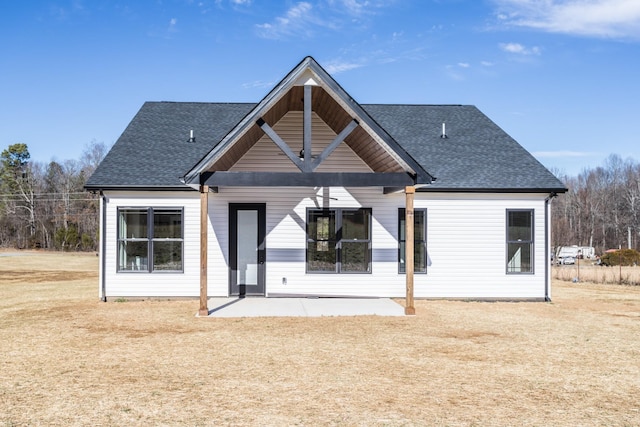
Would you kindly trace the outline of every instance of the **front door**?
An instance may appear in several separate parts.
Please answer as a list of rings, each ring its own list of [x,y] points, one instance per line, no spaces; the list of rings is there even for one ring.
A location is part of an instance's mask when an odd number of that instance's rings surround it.
[[[265,267],[266,249],[265,245],[266,225],[265,204],[229,204],[229,219],[230,241],[229,251],[230,269],[230,294],[242,296],[249,295],[256,295],[265,296]]]

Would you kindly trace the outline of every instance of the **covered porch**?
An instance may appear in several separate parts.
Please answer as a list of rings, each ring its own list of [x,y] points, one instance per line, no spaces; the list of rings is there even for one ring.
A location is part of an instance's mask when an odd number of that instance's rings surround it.
[[[407,299],[407,314],[413,314],[414,258],[414,186],[407,186],[402,194],[383,195],[380,188],[323,188],[237,188],[219,189],[220,193],[213,193],[203,186],[200,193],[200,313],[205,316],[208,311],[207,301],[210,296],[263,296],[277,298],[292,296],[329,298],[376,297],[390,296]],[[329,237],[329,241],[313,241],[319,231],[320,224],[334,224],[327,216],[336,214],[335,225],[341,234],[343,229],[339,221],[356,220],[343,226],[368,230],[363,244],[347,238],[342,245],[350,245],[350,259],[345,258],[338,242]],[[317,208],[307,195],[317,193],[321,194],[315,202],[330,199],[331,207]],[[254,197],[268,203],[244,203],[247,195],[252,195],[256,191],[262,191]],[[275,204],[269,199],[259,198],[274,193],[282,194]],[[327,256],[340,264],[323,264]],[[354,245],[362,247],[368,252],[353,252]],[[398,226],[404,240],[399,241]],[[355,264],[363,259],[364,265]],[[398,252],[400,243],[403,250]]]
[[[200,191],[200,315],[207,316],[208,278],[209,207],[211,195],[222,189],[226,192],[251,188],[259,192],[261,188],[288,188],[299,187],[315,189],[326,188],[380,188],[382,195],[404,193],[406,272],[406,314],[414,314],[413,296],[414,262],[414,197],[416,188],[430,184],[433,178],[383,129],[311,58],[306,58],[293,70],[196,165],[185,175],[184,182]],[[264,268],[265,256],[264,232],[258,225],[258,268]],[[266,207],[257,196],[255,204],[245,203],[247,209],[255,210],[258,218]],[[232,210],[246,207],[229,205],[229,234],[236,233]],[[241,241],[237,236],[229,236],[232,242]],[[231,265],[234,261],[231,253],[228,261]]]

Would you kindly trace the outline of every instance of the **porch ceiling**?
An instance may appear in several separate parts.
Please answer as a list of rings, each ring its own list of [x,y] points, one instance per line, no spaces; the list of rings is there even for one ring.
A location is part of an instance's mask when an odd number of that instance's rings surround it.
[[[358,126],[346,137],[344,141],[375,173],[399,173],[404,172],[403,168],[362,126]],[[359,117],[353,117],[323,88],[319,86],[312,86],[312,110],[338,135],[354,118],[358,121]],[[208,172],[227,171],[266,133],[254,122],[249,128],[229,150],[208,169]],[[261,117],[271,128],[289,111],[304,111],[304,86],[292,86],[290,90],[283,96],[267,111],[263,113]]]

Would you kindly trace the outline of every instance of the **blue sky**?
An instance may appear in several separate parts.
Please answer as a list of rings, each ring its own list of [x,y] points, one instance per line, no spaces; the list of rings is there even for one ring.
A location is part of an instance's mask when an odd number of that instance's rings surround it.
[[[571,175],[600,164],[611,153],[640,162],[640,0],[326,0],[286,1],[232,0],[28,0],[4,2],[0,8],[0,149],[19,142],[27,143],[34,161],[76,159],[91,140],[113,145],[144,101],[257,102],[305,56],[312,55],[359,103],[474,104],[552,170]]]

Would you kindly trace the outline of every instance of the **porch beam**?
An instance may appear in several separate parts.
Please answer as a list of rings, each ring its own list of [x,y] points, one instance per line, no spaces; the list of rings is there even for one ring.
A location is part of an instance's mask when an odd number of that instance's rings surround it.
[[[385,187],[383,190],[383,194],[387,195],[388,194],[396,194],[405,192],[403,187]]]
[[[294,153],[288,145],[262,118],[259,118],[256,123],[294,164],[297,166],[300,171],[305,172],[310,172],[310,167],[309,163],[305,164],[299,157],[296,153]]]
[[[358,125],[358,123],[354,118],[334,139],[312,163],[312,170],[315,170],[344,140]],[[305,153],[306,156],[306,150]]]
[[[259,187],[326,187],[331,186],[354,187],[399,187],[412,186],[415,180],[407,173],[351,173],[343,172],[332,173],[306,172],[302,173],[294,172],[239,172],[219,171],[212,174],[203,182],[207,185],[218,187],[226,186],[231,187],[248,187],[252,186]]]
[[[406,204],[405,209],[405,261],[406,287],[405,314],[408,315],[415,315],[414,296],[414,199],[415,189],[412,185],[405,187]]]
[[[200,185],[200,304],[198,312],[199,316],[208,316],[208,285],[207,281],[208,245],[208,201],[209,185]]]
[[[312,159],[312,86],[308,85],[304,85],[304,102],[303,125],[303,144],[304,162],[308,166]]]

